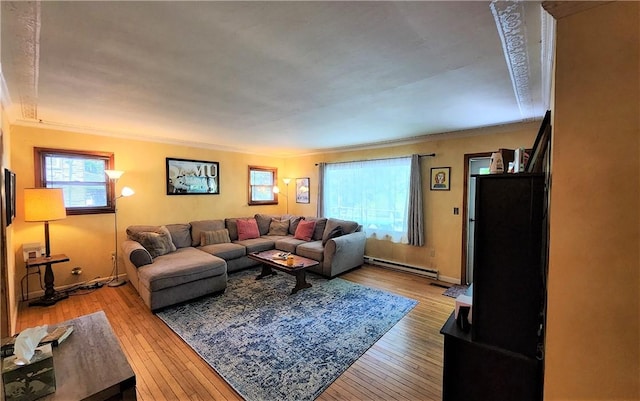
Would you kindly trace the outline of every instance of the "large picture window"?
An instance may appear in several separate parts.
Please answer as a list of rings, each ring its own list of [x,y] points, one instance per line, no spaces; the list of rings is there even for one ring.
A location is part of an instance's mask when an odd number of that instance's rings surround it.
[[[361,224],[368,237],[373,237],[381,239],[389,239],[395,242],[407,243],[409,195],[411,164],[411,157],[378,160],[337,163],[327,163],[324,171],[323,194],[323,216],[356,221]]]
[[[277,182],[277,168],[253,166],[249,166],[249,182],[248,205],[269,205],[278,204],[278,196],[274,189]]]
[[[115,210],[112,202],[114,191],[113,184],[105,174],[105,170],[112,169],[114,165],[114,157],[112,153],[39,148],[35,148],[35,178],[37,187],[52,188],[63,188],[65,204],[68,215],[104,213],[111,213]]]

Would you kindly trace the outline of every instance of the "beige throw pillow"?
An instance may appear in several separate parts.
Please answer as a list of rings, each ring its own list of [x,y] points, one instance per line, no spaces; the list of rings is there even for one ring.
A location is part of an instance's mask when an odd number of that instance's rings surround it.
[[[229,243],[231,242],[228,229],[220,229],[222,230],[205,231],[201,232],[200,246],[210,245],[224,243]]]
[[[285,236],[288,234],[289,228],[289,220],[284,220],[272,219],[270,224],[269,231],[267,235],[273,236],[274,235],[281,236]]]

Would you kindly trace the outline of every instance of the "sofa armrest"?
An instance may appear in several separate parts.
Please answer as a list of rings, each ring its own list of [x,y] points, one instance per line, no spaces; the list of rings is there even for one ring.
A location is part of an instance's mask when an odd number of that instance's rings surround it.
[[[130,263],[137,268],[152,263],[153,259],[149,253],[139,242],[131,240],[125,240],[122,244],[123,258],[126,263]]]
[[[326,276],[333,277],[341,273],[356,267],[361,266],[364,262],[364,255],[366,240],[366,234],[363,231],[355,232],[338,237],[330,239],[326,242],[324,250],[323,271]]]

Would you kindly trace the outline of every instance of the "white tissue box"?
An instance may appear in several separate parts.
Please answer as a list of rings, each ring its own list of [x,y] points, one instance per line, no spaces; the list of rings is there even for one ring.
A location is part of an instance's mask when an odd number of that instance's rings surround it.
[[[47,344],[36,348],[35,353],[29,364],[23,365],[15,365],[16,356],[14,355],[3,359],[2,364],[2,373],[5,397],[5,401],[31,401],[56,391],[56,385],[51,344]]]

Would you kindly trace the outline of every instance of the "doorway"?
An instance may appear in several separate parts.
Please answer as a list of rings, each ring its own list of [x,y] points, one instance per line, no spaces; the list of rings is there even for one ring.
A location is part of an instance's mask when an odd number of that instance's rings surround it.
[[[474,249],[475,217],[475,209],[476,179],[473,175],[485,174],[489,174],[490,159],[491,153],[465,154],[465,175],[463,209],[463,240],[462,261],[461,284],[471,284],[473,280]]]

